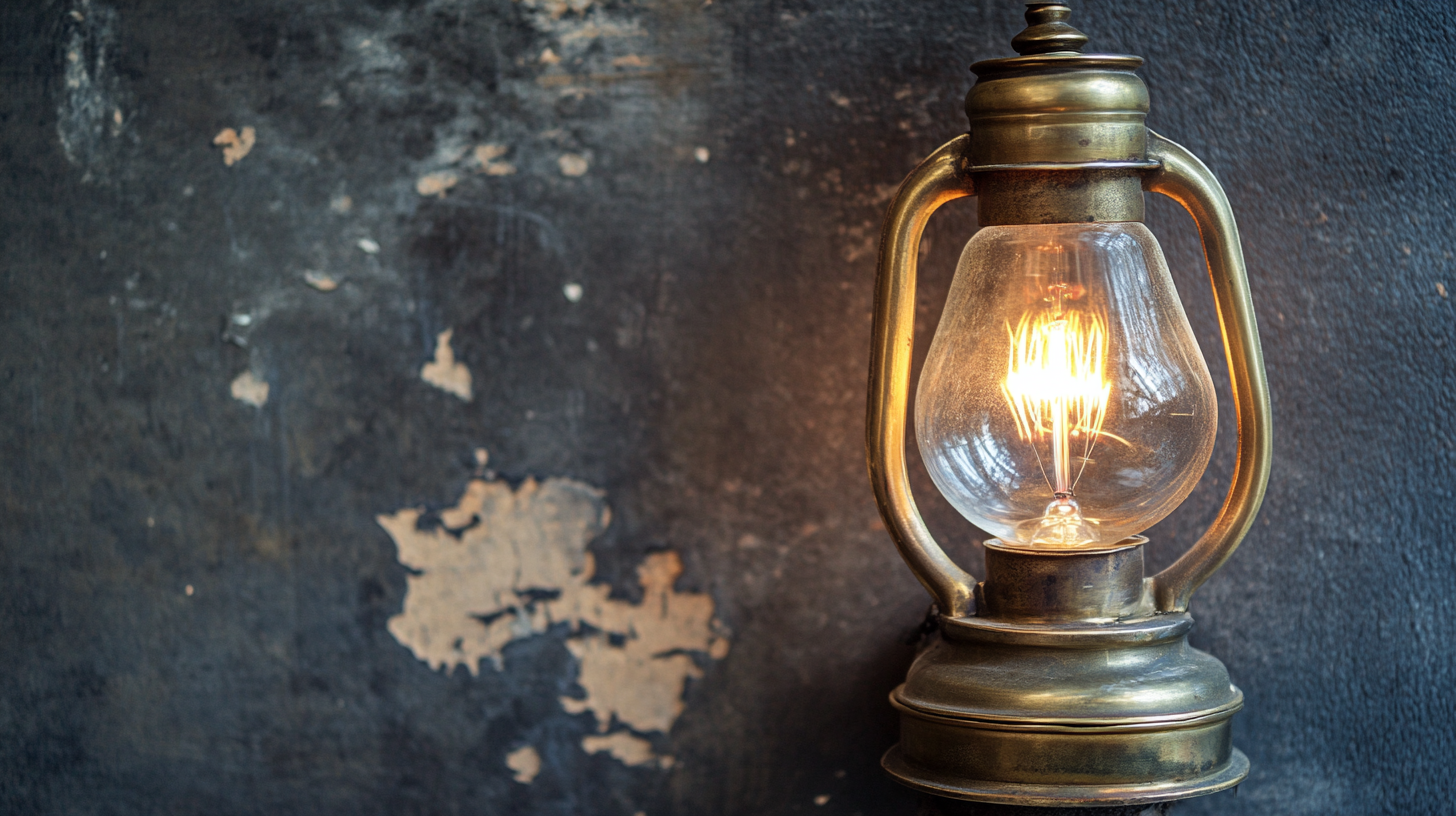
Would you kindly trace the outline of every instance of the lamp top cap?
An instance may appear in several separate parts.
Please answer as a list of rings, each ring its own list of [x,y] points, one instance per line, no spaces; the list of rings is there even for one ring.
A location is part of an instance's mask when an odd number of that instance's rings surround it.
[[[1046,2],[1042,0],[1026,0],[1027,9],[1025,13],[1027,27],[1012,40],[1013,49],[1019,54],[1024,56],[1051,53],[1073,53],[1080,52],[1089,38],[1067,22],[1071,12],[1070,8],[1065,2]]]
[[[1019,56],[980,61],[971,66],[973,72],[982,77],[999,74],[1034,72],[1060,72],[1076,70],[1134,70],[1142,64],[1143,58],[1131,55],[1082,53],[1088,42],[1088,37],[1069,23],[1071,8],[1067,2],[1048,2],[1044,0],[1025,0],[1025,18],[1027,25],[1010,43]]]
[[[978,79],[965,100],[971,139],[967,153],[972,169],[1091,166],[1147,167],[1145,118],[1150,104],[1145,83],[1134,73],[1144,60],[1134,55],[1083,53],[1089,38],[1070,24],[1071,9],[1066,1],[1029,0],[1025,4],[1026,28],[1011,40],[1017,55],[977,62],[970,67]]]

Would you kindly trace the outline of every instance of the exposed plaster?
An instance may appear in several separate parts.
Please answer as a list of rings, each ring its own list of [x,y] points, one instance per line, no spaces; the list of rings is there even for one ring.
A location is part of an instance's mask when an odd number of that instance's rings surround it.
[[[654,753],[650,742],[624,731],[619,731],[605,735],[590,735],[582,739],[582,747],[588,754],[608,753],[624,764],[630,766],[656,765],[665,769],[673,766],[675,762],[672,757],[659,757]]]
[[[263,407],[268,400],[270,387],[268,382],[257,377],[251,370],[239,374],[230,384],[230,392],[232,397],[237,400],[259,408]]]
[[[217,134],[211,142],[215,145],[222,146],[225,165],[230,167],[248,155],[256,143],[256,130],[250,126],[246,126],[239,132],[231,128],[226,128]]]
[[[585,175],[589,168],[589,159],[585,156],[575,153],[566,153],[558,158],[558,164],[561,174],[570,177],[579,177]]]
[[[531,784],[540,772],[542,761],[537,750],[531,746],[524,746],[509,753],[506,758],[506,764],[514,773],[514,779],[518,782],[525,784]]]
[[[555,478],[540,482],[528,478],[517,490],[500,480],[473,479],[456,505],[431,517],[412,507],[377,519],[397,545],[399,562],[412,570],[402,612],[388,621],[389,632],[433,669],[462,666],[475,675],[487,659],[498,670],[503,668],[502,648],[512,641],[545,633],[555,624],[567,625],[567,646],[578,662],[577,682],[586,696],[560,698],[567,713],[592,713],[598,733],[585,736],[580,744],[587,753],[607,752],[627,764],[671,766],[670,757],[659,757],[643,734],[668,733],[685,706],[682,697],[687,678],[701,676],[700,662],[725,658],[730,647],[709,595],[676,592],[673,587],[683,568],[676,552],[651,553],[636,570],[644,592],[641,605],[611,599],[609,586],[591,583],[595,564],[586,546],[607,527],[611,514],[600,491],[575,481]]]
[[[467,367],[456,360],[450,344],[453,334],[453,329],[447,329],[437,335],[437,343],[433,360],[425,364],[421,370],[421,379],[467,402],[472,399],[472,377]]]
[[[460,179],[454,171],[437,171],[423,176],[418,179],[415,186],[418,193],[423,196],[437,196],[443,198],[447,190],[457,185]]]

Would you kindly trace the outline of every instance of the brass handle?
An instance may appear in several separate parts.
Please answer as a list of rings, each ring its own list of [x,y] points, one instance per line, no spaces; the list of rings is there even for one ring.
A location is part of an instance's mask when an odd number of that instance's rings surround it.
[[[907,405],[914,338],[916,276],[920,239],[931,214],[944,203],[975,194],[970,175],[964,172],[962,158],[970,138],[964,134],[938,148],[903,181],[886,216],[881,238],[877,278],[867,424],[867,455],[869,471],[882,517],[903,559],[936,602],[942,614],[955,617],[973,613],[975,579],[946,555],[927,529],[911,494],[904,454]]]
[[[1146,191],[1161,193],[1180,203],[1193,216],[1200,233],[1220,321],[1236,409],[1238,433],[1238,455],[1231,487],[1218,517],[1196,544],[1172,565],[1151,579],[1154,601],[1162,612],[1186,612],[1192,593],[1229,559],[1249,530],[1265,495],[1272,456],[1272,433],[1267,380],[1237,227],[1229,203],[1213,173],[1187,149],[1149,130],[1148,157],[1160,162],[1161,168],[1146,175],[1143,186]]]

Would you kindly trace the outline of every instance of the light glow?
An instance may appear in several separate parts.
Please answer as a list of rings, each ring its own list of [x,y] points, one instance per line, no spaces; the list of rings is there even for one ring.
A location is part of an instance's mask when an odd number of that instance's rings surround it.
[[[1071,547],[1095,542],[1095,526],[1085,523],[1072,496],[1101,433],[1112,387],[1104,375],[1108,337],[1102,317],[1069,311],[1058,314],[1025,314],[1011,336],[1008,369],[1002,388],[1016,422],[1019,437],[1032,445],[1054,498],[1045,515],[1035,526],[1035,542]],[[1051,474],[1041,455],[1039,443],[1050,442]],[[1074,450],[1081,465],[1073,475]]]

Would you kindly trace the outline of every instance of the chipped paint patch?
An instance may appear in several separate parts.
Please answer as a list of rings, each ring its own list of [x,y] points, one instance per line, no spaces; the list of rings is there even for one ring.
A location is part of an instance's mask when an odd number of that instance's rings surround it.
[[[245,126],[240,133],[232,128],[226,128],[214,137],[211,144],[223,147],[223,157],[226,166],[232,166],[250,153],[256,142],[256,130],[250,126]]]
[[[437,196],[443,198],[446,192],[458,184],[459,178],[455,172],[446,170],[427,174],[417,179],[415,187],[417,193],[423,196]]]
[[[589,692],[586,699],[562,698],[563,707],[573,713],[591,711],[597,719],[600,732],[608,730],[614,717],[640,731],[668,731],[683,710],[681,687],[685,678],[702,676],[690,652],[709,654],[722,640],[714,634],[713,603],[707,595],[679,594],[671,588],[683,570],[678,553],[670,551],[649,555],[636,571],[644,592],[642,605],[612,604],[594,608],[595,616],[590,622],[598,631],[567,642],[568,647],[580,664],[578,683]],[[613,642],[612,633],[633,633],[619,645]]]
[[[453,334],[453,329],[447,329],[438,334],[433,361],[425,364],[421,370],[421,378],[426,382],[468,402],[472,399],[472,377],[467,367],[456,360],[450,344]]]
[[[510,175],[516,173],[516,168],[512,163],[499,160],[509,152],[509,146],[491,143],[478,145],[474,148],[473,157],[484,173],[493,176],[501,176]]]
[[[515,781],[525,784],[531,784],[540,771],[542,762],[538,752],[533,746],[523,746],[508,754],[506,758],[506,764],[514,773]]]
[[[570,177],[579,177],[585,175],[589,168],[589,159],[585,156],[575,153],[566,153],[558,158],[558,164],[561,174]]]
[[[546,633],[554,624],[567,624],[567,646],[577,661],[577,682],[586,693],[585,698],[563,697],[560,702],[568,713],[591,713],[599,731],[582,739],[588,753],[607,752],[628,765],[671,766],[671,757],[659,757],[643,734],[669,731],[684,707],[682,696],[687,678],[701,676],[701,664],[727,655],[728,643],[709,596],[672,589],[683,568],[678,554],[671,551],[650,554],[636,570],[644,593],[641,605],[611,599],[609,586],[593,583],[594,561],[586,546],[606,529],[611,516],[601,491],[568,479],[527,480],[514,490],[503,481],[478,478],[470,481],[457,504],[433,517],[411,507],[376,519],[396,543],[400,563],[411,569],[402,612],[387,623],[392,636],[435,670],[463,666],[477,675],[484,660],[501,670],[503,647],[511,641]]]
[[[230,384],[230,392],[232,397],[237,400],[259,408],[263,407],[267,402],[270,389],[269,383],[257,377],[250,369],[237,376]]]
[[[597,735],[589,735],[583,738],[581,745],[586,753],[593,754],[606,752],[627,766],[639,766],[651,764],[666,768],[674,764],[673,757],[659,757],[654,753],[650,742],[624,731],[619,731],[605,736]]]
[[[338,281],[326,273],[314,270],[310,270],[305,272],[303,276],[304,280],[308,285],[321,292],[331,292],[337,289],[339,285]]]
[[[521,0],[523,5],[533,10],[546,13],[553,19],[558,19],[569,12],[580,14],[590,8],[594,0]]]

